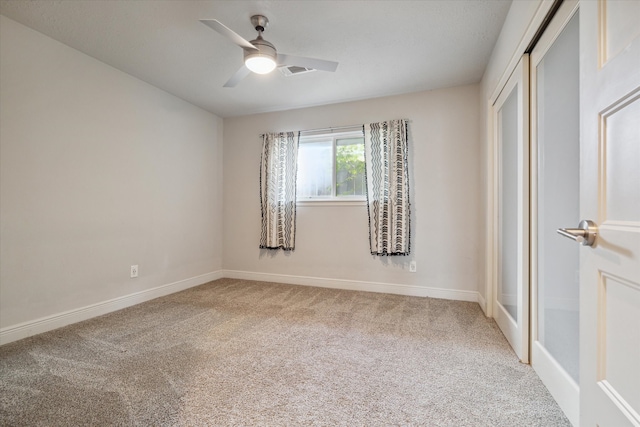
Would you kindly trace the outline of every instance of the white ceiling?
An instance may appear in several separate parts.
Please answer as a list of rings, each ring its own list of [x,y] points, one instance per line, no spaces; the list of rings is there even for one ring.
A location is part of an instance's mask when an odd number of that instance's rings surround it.
[[[93,0],[0,0],[0,13],[108,64],[222,117],[227,117],[325,104],[475,83],[480,80],[511,3],[511,0],[339,1],[289,1]],[[222,88],[224,84],[242,64],[242,49],[201,23],[199,19],[217,19],[248,40],[254,39],[256,34],[248,19],[255,14],[265,14],[271,22],[263,37],[284,53],[336,61],[340,64],[335,73],[318,71],[287,77],[276,71],[264,76],[252,74],[234,88]]]

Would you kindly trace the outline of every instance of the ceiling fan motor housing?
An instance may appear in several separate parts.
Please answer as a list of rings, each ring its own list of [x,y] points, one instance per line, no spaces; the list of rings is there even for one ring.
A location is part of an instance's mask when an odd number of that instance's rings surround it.
[[[264,32],[267,27],[269,23],[269,21],[267,17],[263,15],[253,15],[251,18],[251,22],[252,26],[257,30],[255,31]]]
[[[243,49],[244,53],[244,58],[246,62],[247,58],[259,56],[264,57],[268,57],[272,59],[277,63],[277,52],[275,46],[269,42],[265,40],[260,37],[256,39],[249,42],[258,49],[258,51],[246,49]]]

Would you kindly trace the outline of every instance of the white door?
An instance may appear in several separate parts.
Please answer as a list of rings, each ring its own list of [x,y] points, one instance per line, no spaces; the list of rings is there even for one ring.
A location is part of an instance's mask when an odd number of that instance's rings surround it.
[[[600,227],[594,247],[580,247],[580,364],[580,425],[585,427],[598,426],[605,427],[640,426],[640,1],[599,1],[581,1],[580,10],[581,91],[581,193],[580,210],[582,219],[591,219]]]
[[[529,249],[529,120],[529,56],[524,55],[509,78],[493,106],[493,118],[496,137],[494,143],[495,167],[494,185],[496,221],[493,228],[496,229],[494,246],[496,255],[494,265],[495,288],[493,294],[493,317],[521,361],[527,364],[529,359],[529,277]]]
[[[580,218],[579,205],[580,175],[579,34],[578,2],[565,0],[530,55],[531,101],[531,341],[531,364],[545,385],[573,424],[579,425],[579,246],[558,234],[556,230],[569,224],[578,224]]]

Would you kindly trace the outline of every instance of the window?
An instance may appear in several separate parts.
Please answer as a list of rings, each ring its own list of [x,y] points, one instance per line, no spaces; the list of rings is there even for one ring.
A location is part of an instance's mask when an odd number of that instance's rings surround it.
[[[365,175],[364,142],[363,132],[358,131],[316,135],[301,135],[299,144],[298,157],[297,200],[365,200]]]

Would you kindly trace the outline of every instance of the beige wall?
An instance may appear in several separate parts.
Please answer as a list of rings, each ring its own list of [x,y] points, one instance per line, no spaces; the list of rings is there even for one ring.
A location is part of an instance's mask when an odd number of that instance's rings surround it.
[[[479,85],[461,87],[310,108],[224,119],[224,268],[227,275],[321,285],[472,300],[477,301],[479,263],[483,260],[483,247],[479,217],[481,187],[480,182]],[[296,249],[293,253],[262,251],[258,248],[260,231],[259,172],[261,141],[258,135],[267,131],[303,130],[335,126],[359,124],[395,118],[409,119],[412,220],[412,255],[407,257],[375,257],[369,254],[367,206],[298,206]],[[407,263],[411,260],[417,261],[417,273],[410,273]]]
[[[62,313],[218,271],[222,265],[221,243],[222,217],[222,120],[211,114],[4,17],[0,17],[0,203],[0,327],[5,330],[17,324]],[[131,264],[139,264],[140,278],[130,280],[129,271]]]

